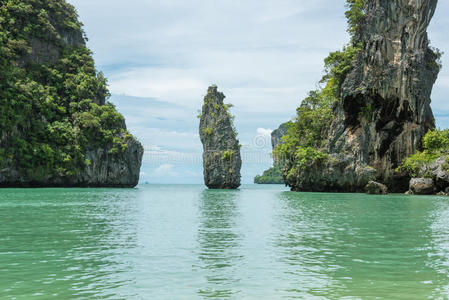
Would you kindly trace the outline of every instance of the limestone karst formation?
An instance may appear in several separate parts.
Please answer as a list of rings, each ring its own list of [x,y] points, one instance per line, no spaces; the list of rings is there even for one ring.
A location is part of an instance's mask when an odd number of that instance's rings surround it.
[[[232,117],[229,112],[229,106],[223,103],[225,95],[217,90],[217,86],[213,86],[208,87],[207,95],[205,96],[201,114],[199,130],[201,141],[203,145],[203,158],[204,180],[206,186],[212,189],[235,189],[239,187],[241,178],[240,171],[242,163],[240,152],[240,147],[235,129],[233,128]]]

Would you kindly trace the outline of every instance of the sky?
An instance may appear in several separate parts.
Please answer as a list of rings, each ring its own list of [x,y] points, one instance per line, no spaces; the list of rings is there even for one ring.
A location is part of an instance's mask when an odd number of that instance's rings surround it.
[[[310,90],[316,89],[323,72],[323,60],[329,52],[341,49],[347,40],[344,0],[169,0],[68,0],[77,10],[89,40],[87,45],[93,52],[97,67],[109,79],[110,100],[126,118],[128,129],[144,144],[145,150],[140,182],[159,183],[202,183],[201,145],[198,133],[198,113],[208,86],[215,83],[226,96],[225,102],[234,104],[232,111],[242,147],[243,164],[242,171],[242,183],[253,183],[253,178],[271,165],[270,133],[282,123],[291,119],[300,103]],[[439,128],[449,127],[449,101],[445,100],[449,92],[449,68],[444,67],[433,90],[432,105]],[[429,30],[429,37],[433,46],[449,53],[449,20],[447,16],[449,0],[440,0]],[[443,55],[443,66],[449,66],[449,55]]]

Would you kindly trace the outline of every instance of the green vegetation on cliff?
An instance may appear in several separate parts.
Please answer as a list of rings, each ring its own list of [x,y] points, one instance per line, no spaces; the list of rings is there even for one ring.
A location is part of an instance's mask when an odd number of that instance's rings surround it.
[[[0,168],[13,168],[36,179],[43,170],[53,170],[55,176],[71,176],[91,163],[85,156],[87,150],[99,147],[107,148],[111,155],[120,155],[127,147],[126,141],[132,138],[125,128],[124,118],[116,110],[112,104],[105,104],[105,99],[109,96],[106,80],[101,72],[95,69],[92,53],[85,47],[85,39],[81,24],[73,7],[64,1],[58,0],[9,0],[0,2],[0,149]]]
[[[325,74],[319,82],[324,86],[317,90],[311,91],[298,108],[296,117],[286,134],[282,139],[282,143],[277,146],[273,153],[277,160],[287,163],[287,171],[284,175],[287,181],[294,178],[298,172],[305,171],[310,168],[314,168],[326,162],[329,158],[325,148],[327,141],[327,131],[334,118],[333,111],[334,104],[339,101],[341,94],[341,88],[346,77],[352,69],[352,63],[358,53],[361,49],[361,45],[357,42],[358,38],[359,26],[363,19],[366,0],[347,0],[347,5],[348,9],[346,15],[349,27],[348,31],[351,35],[351,43],[339,51],[332,52],[324,61],[324,66]]]
[[[347,31],[351,36],[351,40],[352,44],[357,44],[360,37],[360,25],[364,20],[365,15],[366,11],[365,11],[367,0],[346,0],[347,5],[348,9],[345,13],[346,19],[347,17],[348,27]]]
[[[206,186],[212,189],[235,189],[239,187],[241,178],[240,172],[242,163],[239,143],[236,130],[233,124],[233,117],[228,109],[233,106],[224,104],[225,95],[218,91],[216,84],[209,87],[203,103],[200,118],[199,131],[201,142],[203,145],[203,167],[204,181]]]
[[[274,166],[269,169],[265,171],[264,171],[262,175],[259,175],[254,178],[254,183],[259,184],[282,184],[284,183],[281,170],[278,166]]]
[[[412,177],[416,177],[420,176],[427,177],[431,174],[423,174],[422,170],[426,170],[426,167],[434,162],[440,157],[449,155],[449,129],[441,130],[435,129],[437,130],[429,130],[422,140],[423,146],[423,151],[419,151],[406,159],[402,163],[398,170],[405,172]],[[449,161],[444,169],[449,170]]]

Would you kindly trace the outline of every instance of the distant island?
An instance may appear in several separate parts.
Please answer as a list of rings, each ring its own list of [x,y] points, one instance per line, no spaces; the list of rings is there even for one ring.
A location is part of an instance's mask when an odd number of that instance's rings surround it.
[[[10,1],[0,7],[0,75],[1,79],[0,100],[0,187],[45,187],[50,186],[73,187],[133,187],[138,183],[143,151],[142,145],[127,131],[124,118],[111,103],[105,102],[109,95],[105,77],[95,69],[91,51],[86,46],[86,37],[74,7],[63,0],[56,1],[42,0],[24,0],[20,1]]]

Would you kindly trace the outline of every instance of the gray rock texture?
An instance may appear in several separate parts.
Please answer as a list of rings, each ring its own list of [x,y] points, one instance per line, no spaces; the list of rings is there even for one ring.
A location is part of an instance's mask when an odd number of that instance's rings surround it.
[[[353,69],[346,78],[342,87],[342,97],[334,108],[334,119],[328,130],[326,151],[331,158],[319,168],[295,178],[290,178],[287,183],[294,190],[327,191],[341,191],[350,192],[363,191],[368,182],[373,180],[387,184],[391,192],[404,192],[408,187],[409,177],[394,172],[403,159],[416,152],[421,146],[421,139],[429,129],[434,128],[434,119],[430,105],[430,95],[439,71],[437,56],[429,47],[429,42],[426,30],[437,6],[437,0],[367,0],[366,19],[361,26],[360,42],[364,47],[353,63]]]
[[[271,139],[272,147],[273,151],[282,141],[282,138],[287,134],[288,128],[288,123],[284,123],[280,125],[278,129],[274,130],[271,134]],[[274,166],[275,167],[280,169],[282,164],[283,163],[277,160],[279,159],[275,156],[273,156]]]
[[[263,173],[261,176],[256,176],[253,183],[260,184],[280,184],[284,183],[282,172],[281,168],[283,163],[278,158],[278,157],[273,155],[273,167],[272,167],[265,171]],[[284,123],[279,126],[279,128],[275,130],[271,133],[271,142],[273,151],[282,141],[282,137],[287,134],[288,128],[288,123]]]
[[[365,190],[367,194],[382,194],[384,195],[388,193],[388,189],[386,185],[377,182],[371,181],[366,185]]]
[[[411,194],[422,195],[427,195],[434,194],[436,188],[432,179],[430,178],[412,178],[410,181],[409,186],[409,190]]]
[[[447,156],[442,156],[437,159],[433,162],[428,165],[423,167],[420,171],[420,174],[427,175],[431,177],[434,181],[436,185],[440,190],[444,190],[449,187],[449,161]]]
[[[441,191],[447,193],[449,192],[449,156],[443,155],[433,161],[428,163],[424,164],[416,175],[417,177],[428,178],[432,179],[435,185],[437,191]]]
[[[216,86],[210,86],[204,99],[199,129],[201,141],[203,145],[203,157],[204,179],[206,186],[212,189],[235,189],[239,187],[241,177],[240,172],[242,163],[239,142],[232,124],[232,118],[228,110],[229,109],[223,102],[225,95],[218,91]]]
[[[271,134],[271,138],[272,148],[274,149],[281,143],[282,139],[282,137],[286,134],[288,129],[288,124],[286,123],[284,123],[280,125],[278,129],[274,130]]]
[[[143,148],[139,141],[132,137],[127,140],[127,149],[119,156],[110,154],[111,147],[95,148],[88,150],[85,156],[92,163],[84,169],[80,170],[75,175],[54,176],[54,170],[50,169],[37,170],[29,172],[25,172],[12,166],[8,166],[0,170],[0,187],[119,187],[128,188],[138,185],[143,153]]]

